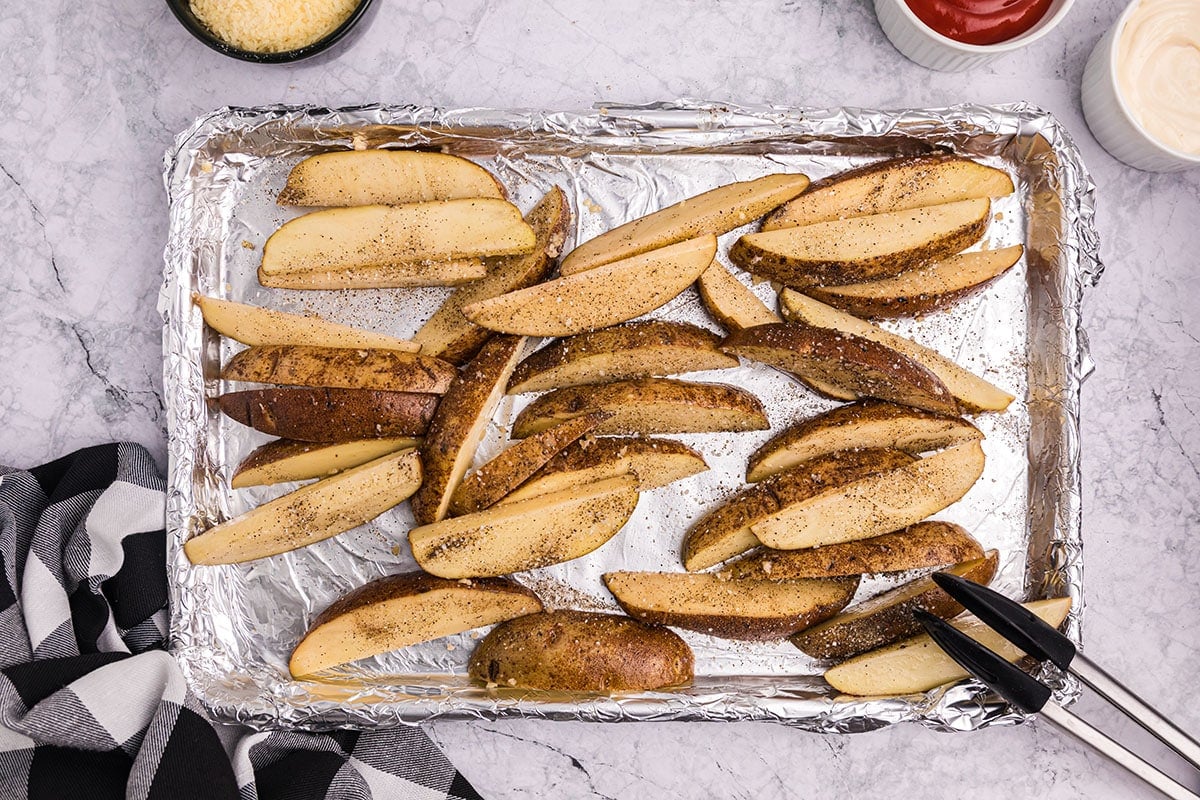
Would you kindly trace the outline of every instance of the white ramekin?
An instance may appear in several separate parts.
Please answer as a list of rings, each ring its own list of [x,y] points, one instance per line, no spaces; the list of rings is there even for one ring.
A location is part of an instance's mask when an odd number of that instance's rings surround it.
[[[1081,96],[1084,115],[1093,135],[1110,154],[1121,161],[1140,170],[1156,172],[1169,172],[1180,171],[1200,166],[1200,155],[1190,154],[1170,148],[1156,140],[1135,118],[1121,96],[1116,69],[1120,33],[1140,0],[1133,0],[1093,50],[1088,60],[1083,74]]]
[[[911,60],[928,68],[945,71],[963,71],[983,65],[1007,53],[1025,46],[1039,39],[1051,31],[1063,19],[1075,0],[1054,0],[1041,20],[1023,34],[1006,41],[990,45],[975,45],[962,43],[937,33],[918,18],[904,0],[875,0],[876,13],[883,31],[896,48]]]

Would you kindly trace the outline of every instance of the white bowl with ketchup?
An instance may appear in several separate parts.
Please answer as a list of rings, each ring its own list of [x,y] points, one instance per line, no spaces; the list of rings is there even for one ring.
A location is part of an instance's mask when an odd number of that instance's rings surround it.
[[[876,13],[882,28],[895,47],[911,60],[932,69],[947,71],[961,71],[975,68],[1042,38],[1061,22],[1075,0],[875,0]]]

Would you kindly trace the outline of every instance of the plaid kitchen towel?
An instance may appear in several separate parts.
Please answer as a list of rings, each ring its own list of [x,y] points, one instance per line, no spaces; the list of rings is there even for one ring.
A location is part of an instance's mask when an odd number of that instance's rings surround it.
[[[146,450],[132,443],[92,447],[26,472],[0,466],[0,765],[0,799],[56,800],[130,798],[153,800],[285,798],[293,800],[418,798],[428,800],[479,798],[478,794],[420,729],[414,727],[367,733],[344,731],[326,733],[218,731],[186,687],[180,669],[164,648],[167,632],[167,581],[165,568],[164,487]]]

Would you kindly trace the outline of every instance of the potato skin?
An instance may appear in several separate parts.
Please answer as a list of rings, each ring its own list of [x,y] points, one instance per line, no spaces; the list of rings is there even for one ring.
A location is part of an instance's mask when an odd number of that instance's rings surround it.
[[[438,396],[433,394],[355,389],[298,387],[278,389],[256,389],[222,394],[217,401],[221,411],[233,419],[267,434],[309,442],[330,442],[369,438],[422,435],[428,427],[438,403]]]
[[[442,394],[457,374],[454,365],[436,358],[388,350],[349,348],[336,348],[295,345],[263,345],[251,347],[234,355],[221,373],[222,380],[304,386],[366,389]]]
[[[552,690],[599,692],[640,691],[687,685],[693,679],[694,657],[691,650],[679,636],[665,628],[648,626],[624,616],[568,610],[527,615],[500,624],[483,639],[471,656],[467,672],[471,678],[489,685]]]

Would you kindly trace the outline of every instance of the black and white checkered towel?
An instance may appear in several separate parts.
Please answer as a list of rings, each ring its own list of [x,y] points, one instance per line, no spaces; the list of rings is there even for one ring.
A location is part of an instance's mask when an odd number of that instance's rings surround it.
[[[89,448],[26,472],[0,466],[0,767],[0,799],[58,800],[128,798],[152,800],[286,798],[293,800],[336,798],[467,800],[480,797],[422,731],[413,727],[366,733],[347,731],[324,734],[283,732],[255,733],[214,727],[189,691],[173,658],[164,650],[167,622],[163,483],[146,451],[137,445],[115,444]]]

